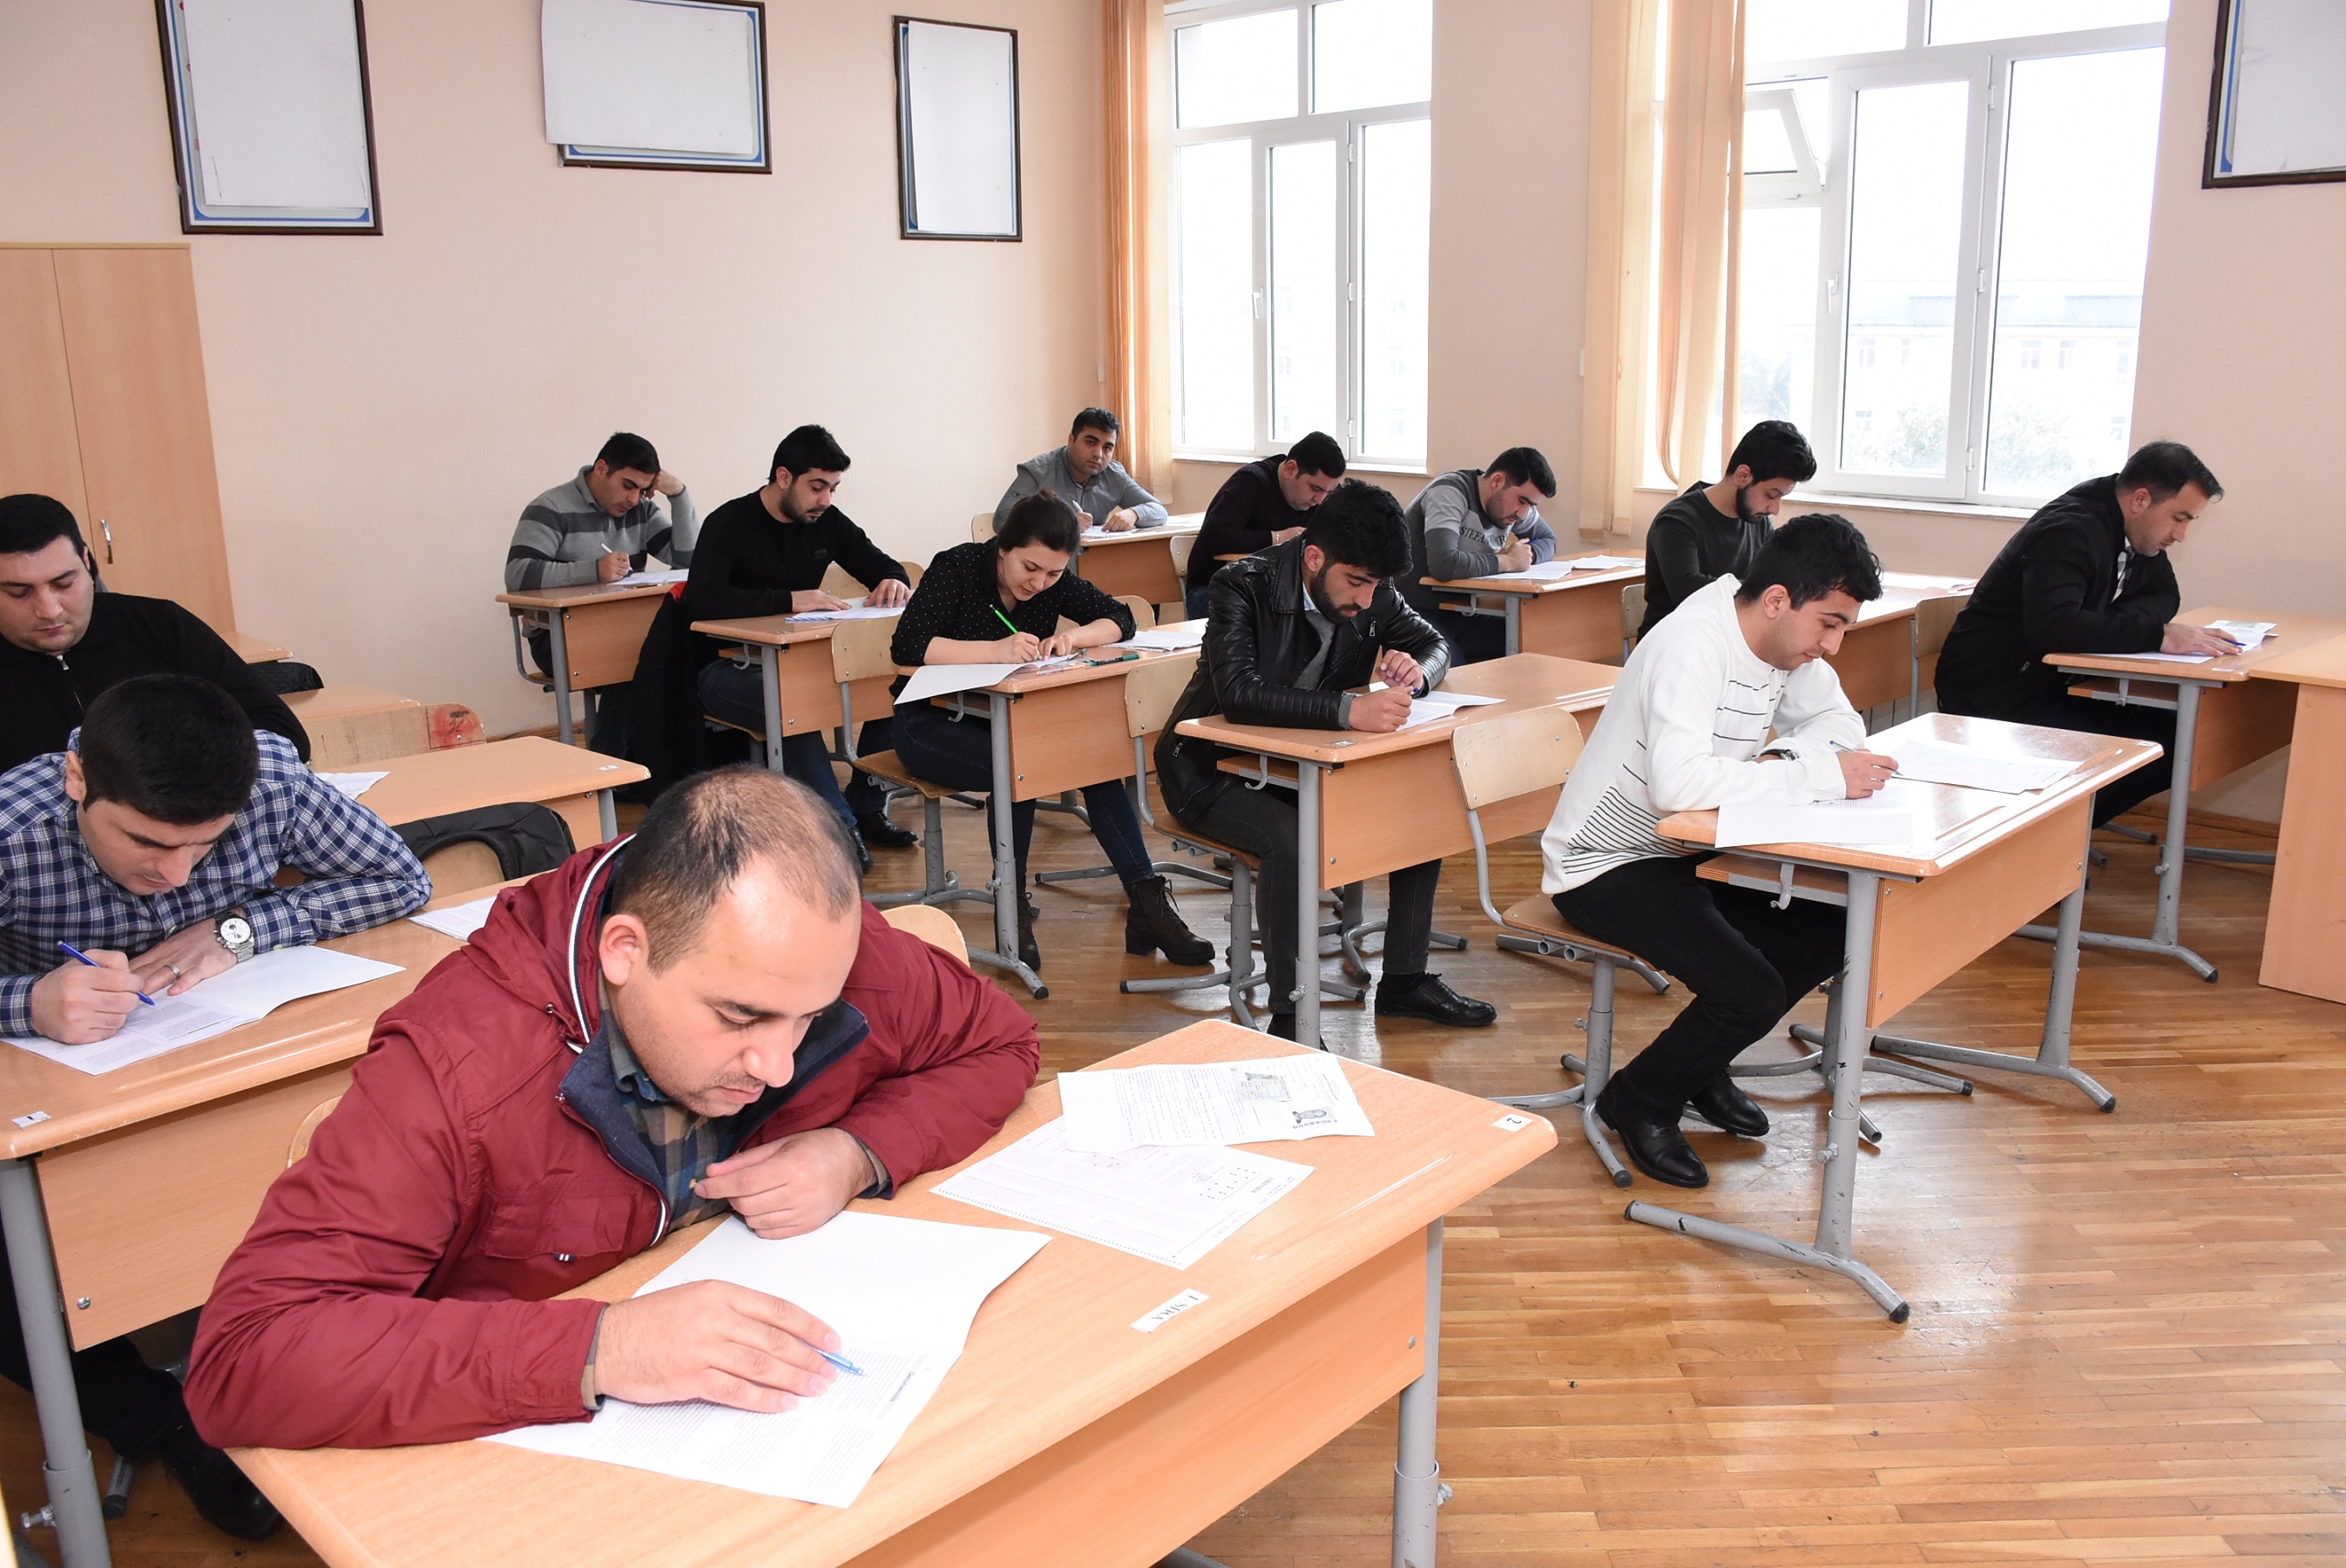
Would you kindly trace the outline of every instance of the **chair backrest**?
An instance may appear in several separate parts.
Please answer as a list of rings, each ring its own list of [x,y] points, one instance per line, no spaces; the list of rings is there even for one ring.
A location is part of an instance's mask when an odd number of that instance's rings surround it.
[[[1141,596],[1129,595],[1117,595],[1116,598],[1132,613],[1137,631],[1153,629],[1157,623],[1156,606]]]
[[[431,883],[434,898],[490,886],[505,880],[498,856],[487,844],[474,840],[455,842],[421,859]]]
[[[298,1125],[291,1140],[286,1163],[289,1168],[305,1156],[317,1127],[338,1105],[343,1095],[336,1094],[313,1108]]]
[[[1582,750],[1583,736],[1574,715],[1560,708],[1541,708],[1459,726],[1451,738],[1454,761],[1466,809],[1476,812],[1490,804],[1563,784]]]
[[[1640,583],[1625,585],[1621,592],[1621,633],[1626,646],[1634,641],[1644,620],[1647,606],[1645,585]]]
[[[911,559],[900,559],[900,565],[905,571],[910,587],[917,589],[921,584],[924,574],[924,568],[921,563]]]
[[[974,542],[984,543],[991,540],[994,536],[994,514],[990,511],[978,513],[973,517],[971,526],[971,537]]]
[[[1127,674],[1124,682],[1124,697],[1129,737],[1138,738],[1163,729],[1196,670],[1196,658],[1171,657],[1146,661]]]
[[[907,904],[883,911],[882,917],[891,926],[918,937],[931,945],[953,955],[966,967],[968,961],[966,942],[957,923],[943,910],[931,905]]]
[[[892,677],[897,669],[890,648],[899,621],[892,617],[836,621],[830,643],[834,680],[842,684],[881,677]]]
[[[819,585],[820,591],[842,598],[854,598],[865,593],[862,585],[841,565],[834,562],[827,569]]]
[[[1945,640],[1959,616],[1968,603],[1968,596],[1926,598],[1917,607],[1914,619],[1914,655],[1919,659],[1935,657],[1942,650]]]
[[[1186,579],[1189,559],[1198,535],[1187,533],[1171,536],[1168,540],[1169,550],[1177,576]]]

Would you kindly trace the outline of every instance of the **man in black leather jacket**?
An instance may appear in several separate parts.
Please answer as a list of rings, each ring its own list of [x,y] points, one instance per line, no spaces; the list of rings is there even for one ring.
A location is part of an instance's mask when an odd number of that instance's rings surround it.
[[[1410,697],[1439,684],[1451,662],[1443,636],[1404,603],[1393,581],[1410,568],[1410,545],[1401,507],[1390,492],[1347,480],[1313,512],[1303,535],[1228,565],[1209,585],[1209,626],[1197,674],[1160,737],[1156,754],[1161,789],[1176,819],[1197,831],[1260,857],[1258,921],[1268,962],[1273,1035],[1295,1039],[1295,906],[1299,864],[1297,811],[1291,796],[1275,789],[1253,790],[1216,769],[1225,748],[1176,733],[1181,720],[1220,715],[1239,724],[1391,733],[1408,717]],[[1424,968],[1441,866],[1437,860],[1392,872],[1382,976],[1375,997],[1378,1016],[1416,1017],[1458,1027],[1487,1026],[1497,1015],[1491,1004],[1460,995]],[[1373,679],[1388,683],[1382,691],[1354,692]]]

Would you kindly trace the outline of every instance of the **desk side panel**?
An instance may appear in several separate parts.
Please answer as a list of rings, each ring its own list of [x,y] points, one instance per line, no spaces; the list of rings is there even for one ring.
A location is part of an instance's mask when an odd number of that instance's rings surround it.
[[[1621,591],[1630,584],[1592,584],[1526,597],[1520,609],[1521,651],[1600,664],[1617,665],[1622,658]]]
[[[2291,753],[2259,976],[2261,985],[2346,1003],[2346,793],[2338,783],[2346,774],[2346,688],[2308,686],[2297,688],[2296,738]]]
[[[1450,746],[1447,741],[1388,753],[1365,762],[1341,767],[1327,774],[1322,786],[1321,888],[1332,888],[1428,860],[1468,851],[1473,848]],[[1547,789],[1495,804],[1483,813],[1486,838],[1493,843],[1544,830],[1553,814],[1561,789]]]
[[[1066,790],[1131,776],[1134,754],[1124,706],[1124,681],[1120,676],[1052,687],[1013,699],[1010,708],[1013,800],[1051,799]]]
[[[1840,650],[1827,658],[1839,677],[1845,697],[1859,713],[1911,696],[1912,677],[1912,616],[1911,613],[1854,626],[1845,635]]]
[[[1876,915],[1874,982],[1867,1010],[1867,1027],[1878,1026],[2076,889],[2083,878],[2091,797],[2084,796],[2021,830],[1990,852],[1973,855],[1941,875],[1912,882],[1883,881]]]
[[[2296,708],[2293,688],[2280,682],[2253,680],[2202,691],[2194,737],[2191,787],[2195,790],[2207,787],[2290,743]]]
[[[1128,544],[1085,546],[1076,572],[1087,581],[1111,596],[1136,596],[1153,605],[1178,602],[1183,596],[1180,581],[1174,570],[1169,540],[1152,529],[1153,538]]]
[[[570,682],[574,689],[586,689],[631,681],[645,636],[665,596],[651,595],[576,605],[563,610]]]

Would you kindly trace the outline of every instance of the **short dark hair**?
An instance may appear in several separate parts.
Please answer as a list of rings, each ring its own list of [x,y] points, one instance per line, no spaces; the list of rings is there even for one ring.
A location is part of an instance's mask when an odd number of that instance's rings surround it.
[[[2211,501],[2223,495],[2223,488],[2203,461],[2185,444],[2171,441],[2154,441],[2135,451],[2118,474],[2116,484],[2121,495],[2137,488],[2148,488],[2156,502],[2164,502],[2188,485],[2200,488]]]
[[[1877,599],[1882,592],[1879,561],[1858,527],[1837,514],[1815,513],[1797,517],[1774,528],[1739,585],[1737,599],[1749,604],[1772,585],[1786,585],[1794,607],[1834,592],[1844,592],[1862,603]]]
[[[181,674],[155,674],[132,677],[109,687],[90,703],[78,735],[87,804],[110,799],[152,820],[178,827],[203,823],[243,810],[250,799],[259,771],[258,748],[250,718],[222,688],[200,677]]]
[[[1086,407],[1076,415],[1070,430],[1069,438],[1070,442],[1086,429],[1098,429],[1112,438],[1120,434],[1120,423],[1114,412],[1099,407]]]
[[[1313,431],[1294,443],[1285,458],[1295,463],[1300,474],[1341,478],[1345,473],[1346,460],[1339,443],[1324,433]]]
[[[1817,461],[1807,439],[1790,421],[1767,420],[1755,424],[1743,434],[1726,463],[1729,475],[1739,467],[1749,466],[1754,482],[1769,479],[1789,479],[1796,484],[1809,482],[1817,471]]]
[[[626,469],[655,475],[661,472],[659,458],[653,444],[640,435],[620,431],[611,435],[598,451],[597,461],[613,470]]]
[[[1321,550],[1331,563],[1346,565],[1382,579],[1398,579],[1411,569],[1412,553],[1407,524],[1399,501],[1387,490],[1354,478],[1340,483],[1311,513],[1305,528],[1304,544]]]
[[[0,498],[0,555],[27,554],[42,550],[60,537],[72,540],[77,556],[87,549],[76,522],[67,506],[51,497],[36,494],[20,494]]]
[[[1017,502],[1004,517],[992,541],[997,554],[1031,544],[1069,555],[1076,554],[1080,543],[1080,524],[1074,506],[1046,487]]]
[[[787,470],[795,476],[811,472],[845,472],[851,465],[851,460],[826,427],[811,423],[795,428],[778,443],[769,467],[769,479],[775,469]]]
[[[1506,449],[1492,461],[1485,472],[1501,473],[1512,484],[1532,484],[1544,497],[1552,499],[1556,494],[1557,484],[1552,466],[1539,451],[1528,446],[1516,446]]]
[[[699,774],[664,792],[648,810],[627,847],[609,889],[607,911],[635,913],[646,927],[652,968],[661,971],[694,950],[716,901],[755,863],[770,871],[784,889],[816,911],[836,918],[853,911],[861,893],[844,824],[808,787],[765,769],[742,764]]]

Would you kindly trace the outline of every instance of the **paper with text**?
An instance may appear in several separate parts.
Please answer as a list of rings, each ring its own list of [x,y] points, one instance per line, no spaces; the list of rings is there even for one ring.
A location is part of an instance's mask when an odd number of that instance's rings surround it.
[[[1495,704],[1504,699],[1492,697],[1435,691],[1413,699],[1410,713],[1400,728],[1406,729],[1452,718],[1465,708]]]
[[[424,911],[409,917],[413,922],[441,932],[461,942],[467,941],[487,921],[496,896],[493,894],[464,903]]]
[[[1078,1153],[1119,1153],[1138,1147],[1231,1145],[1339,1135],[1371,1136],[1374,1131],[1338,1060],[1317,1054],[1224,1063],[1168,1064],[1062,1074],[1059,1080],[1068,1148]]]
[[[617,581],[614,586],[634,586],[678,584],[688,581],[689,575],[689,568],[671,568],[650,571],[632,571]]]
[[[2266,621],[2247,621],[2224,619],[2208,622],[2207,629],[2220,632],[2232,637],[2242,652],[2252,651],[2277,630],[2278,623]]]
[[[1780,802],[1735,803],[1719,807],[1715,845],[1719,848],[1772,843],[1812,843],[1845,846],[1914,847],[1923,821],[1921,786],[1894,779],[1876,795],[1861,799],[1798,804]]]
[[[1201,647],[1208,624],[1203,618],[1175,623],[1137,632],[1134,636],[1117,646],[1127,647],[1175,651]]]
[[[910,677],[894,700],[898,705],[988,687],[1018,674],[1045,672],[1072,664],[1080,655],[1069,654],[1022,664],[942,664],[923,666]]]
[[[2010,793],[2020,793],[2045,789],[2075,770],[2076,764],[2061,759],[2009,758],[1918,737],[1899,742],[1895,753],[1901,779]]]
[[[901,617],[905,606],[903,603],[883,607],[871,606],[866,596],[843,601],[846,607],[833,610],[819,610],[791,613],[785,618],[794,622],[828,622],[869,619],[888,619]]]

